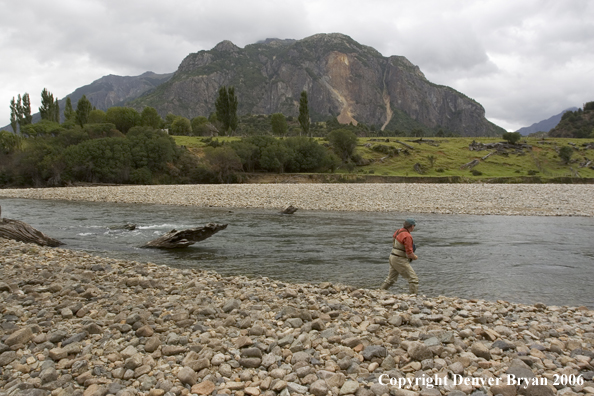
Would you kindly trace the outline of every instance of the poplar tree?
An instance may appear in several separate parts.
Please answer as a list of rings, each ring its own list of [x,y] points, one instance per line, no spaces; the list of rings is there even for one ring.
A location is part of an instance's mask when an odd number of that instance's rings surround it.
[[[67,97],[64,111],[64,117],[66,121],[67,121],[75,117],[75,112],[72,106],[72,103],[70,97]]]
[[[215,102],[216,114],[217,118],[222,124],[222,131],[225,132],[229,130],[236,131],[238,124],[237,110],[238,104],[238,100],[233,87],[226,88],[228,87],[223,86],[219,90],[218,96]]]
[[[60,107],[59,102],[57,97],[55,98],[54,107],[54,121],[58,123],[60,123]]]
[[[217,120],[222,123],[222,132],[226,132],[229,127],[229,103],[227,90],[225,86],[222,86],[219,90],[217,100],[216,98],[215,105]]]
[[[22,122],[21,126],[31,124],[32,122],[31,106],[29,94],[26,92],[23,96],[22,101],[22,118],[23,124]]]
[[[307,137],[310,131],[310,122],[308,104],[307,92],[302,90],[299,105],[299,113],[298,120],[302,130]]]
[[[47,120],[54,121],[55,117],[55,111],[54,106],[55,106],[53,94],[49,92],[45,87],[41,93],[41,105],[39,108],[40,115],[42,119]]]
[[[229,87],[228,91],[229,109],[229,127],[232,131],[236,131],[238,126],[238,119],[237,115],[238,99],[234,91],[234,87]]]
[[[90,101],[86,97],[84,94],[77,103],[76,114],[76,121],[81,127],[88,122],[89,113],[91,112],[93,107]]]
[[[17,133],[18,116],[18,112],[16,102],[14,97],[13,97],[10,103],[10,112],[11,110],[10,117],[10,124],[15,134]]]
[[[21,128],[26,125],[31,124],[32,120],[30,99],[28,93],[25,93],[22,98],[19,93],[15,102],[14,96],[10,103],[11,115],[11,126],[14,132],[17,133],[17,123],[19,128]]]

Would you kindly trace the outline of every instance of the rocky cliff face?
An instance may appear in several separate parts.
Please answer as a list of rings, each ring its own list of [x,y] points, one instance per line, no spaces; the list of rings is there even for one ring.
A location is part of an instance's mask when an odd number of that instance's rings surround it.
[[[319,34],[298,41],[286,40],[269,40],[240,49],[229,41],[223,41],[211,50],[191,54],[183,60],[174,76],[151,93],[131,102],[139,110],[145,105],[154,106],[163,116],[169,112],[191,118],[198,115],[207,115],[212,112],[219,87],[223,85],[234,85],[238,96],[240,113],[267,114],[278,112],[294,116],[298,114],[299,94],[305,89],[308,93],[311,118],[317,122],[336,116],[341,123],[359,123],[372,124],[384,129],[407,129],[422,127],[436,130],[440,128],[467,136],[482,136],[498,134],[504,131],[486,120],[484,109],[481,105],[449,87],[435,85],[428,81],[420,70],[404,57],[394,56],[387,58],[372,48],[360,44],[342,34]]]
[[[200,115],[207,115],[214,111],[214,104],[220,85],[234,86],[239,100],[239,113],[266,114],[280,112],[297,117],[300,92],[304,90],[308,93],[312,121],[323,121],[336,116],[341,123],[363,123],[385,129],[410,129],[418,127],[435,130],[442,129],[466,136],[484,136],[500,134],[504,130],[486,120],[484,107],[451,88],[430,83],[417,66],[400,56],[385,57],[373,48],[362,45],[342,34],[319,34],[298,41],[270,39],[241,49],[228,41],[221,42],[211,50],[188,55],[182,62],[173,77],[151,92],[131,101],[130,105],[140,110],[147,105],[155,107],[163,117],[169,112],[190,118]]]

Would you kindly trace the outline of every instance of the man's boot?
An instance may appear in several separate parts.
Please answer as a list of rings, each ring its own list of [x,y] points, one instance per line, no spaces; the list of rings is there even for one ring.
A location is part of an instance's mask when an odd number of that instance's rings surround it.
[[[390,287],[392,285],[385,282],[380,286],[380,290],[388,290]]]
[[[418,294],[418,284],[409,283],[409,294]]]

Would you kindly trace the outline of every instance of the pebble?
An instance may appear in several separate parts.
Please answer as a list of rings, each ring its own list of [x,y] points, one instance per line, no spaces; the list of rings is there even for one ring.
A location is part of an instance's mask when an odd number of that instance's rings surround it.
[[[97,257],[82,251],[43,247],[0,239],[0,280],[8,287],[0,287],[0,396],[37,395],[50,396],[135,396],[252,395],[379,396],[390,394],[397,396],[510,396],[591,395],[594,390],[594,312],[584,307],[563,307],[441,297],[428,298],[422,295],[396,295],[380,290],[357,289],[343,284],[292,284],[265,278],[225,277],[213,272]],[[548,380],[548,385],[514,386],[473,383],[452,385],[454,375],[477,381],[509,375]],[[450,378],[446,385],[402,387],[380,383],[381,374],[395,379]],[[555,377],[583,379],[582,383],[552,385]],[[86,295],[90,289],[100,292]]]
[[[303,210],[324,210],[380,212],[498,215],[571,216],[594,216],[594,184],[486,184],[372,183],[318,184],[310,183],[288,184],[273,184],[187,185],[69,187],[34,189],[0,189],[0,197],[102,202],[140,203],[211,207],[240,208],[266,208],[282,210],[291,205]]]

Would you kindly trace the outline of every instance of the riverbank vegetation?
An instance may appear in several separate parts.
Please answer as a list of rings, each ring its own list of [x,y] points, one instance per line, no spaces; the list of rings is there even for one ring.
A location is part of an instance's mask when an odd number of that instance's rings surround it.
[[[163,120],[154,108],[145,107],[142,112],[126,107],[112,107],[105,112],[93,108],[84,96],[77,102],[76,111],[68,101],[64,113],[66,119],[58,123],[59,109],[51,93],[44,89],[40,122],[30,123],[30,110],[24,110],[23,99],[15,101],[15,133],[0,130],[0,186],[61,186],[82,183],[150,184],[229,183],[246,181],[256,174],[333,174],[355,176],[357,181],[365,181],[365,177],[382,176],[441,181],[521,181],[544,182],[565,179],[594,179],[594,142],[590,139],[533,137],[525,138],[516,133],[506,133],[500,138],[462,138],[449,131],[401,130],[381,130],[374,125],[342,125],[334,118],[325,122],[307,123],[307,94],[303,95],[302,113],[298,118],[286,117],[282,114],[237,116],[235,91],[230,87],[224,91],[228,98],[220,103],[215,113],[190,120],[169,113]],[[564,121],[578,123],[583,131],[585,119],[593,110],[589,103],[581,113],[568,116]]]

